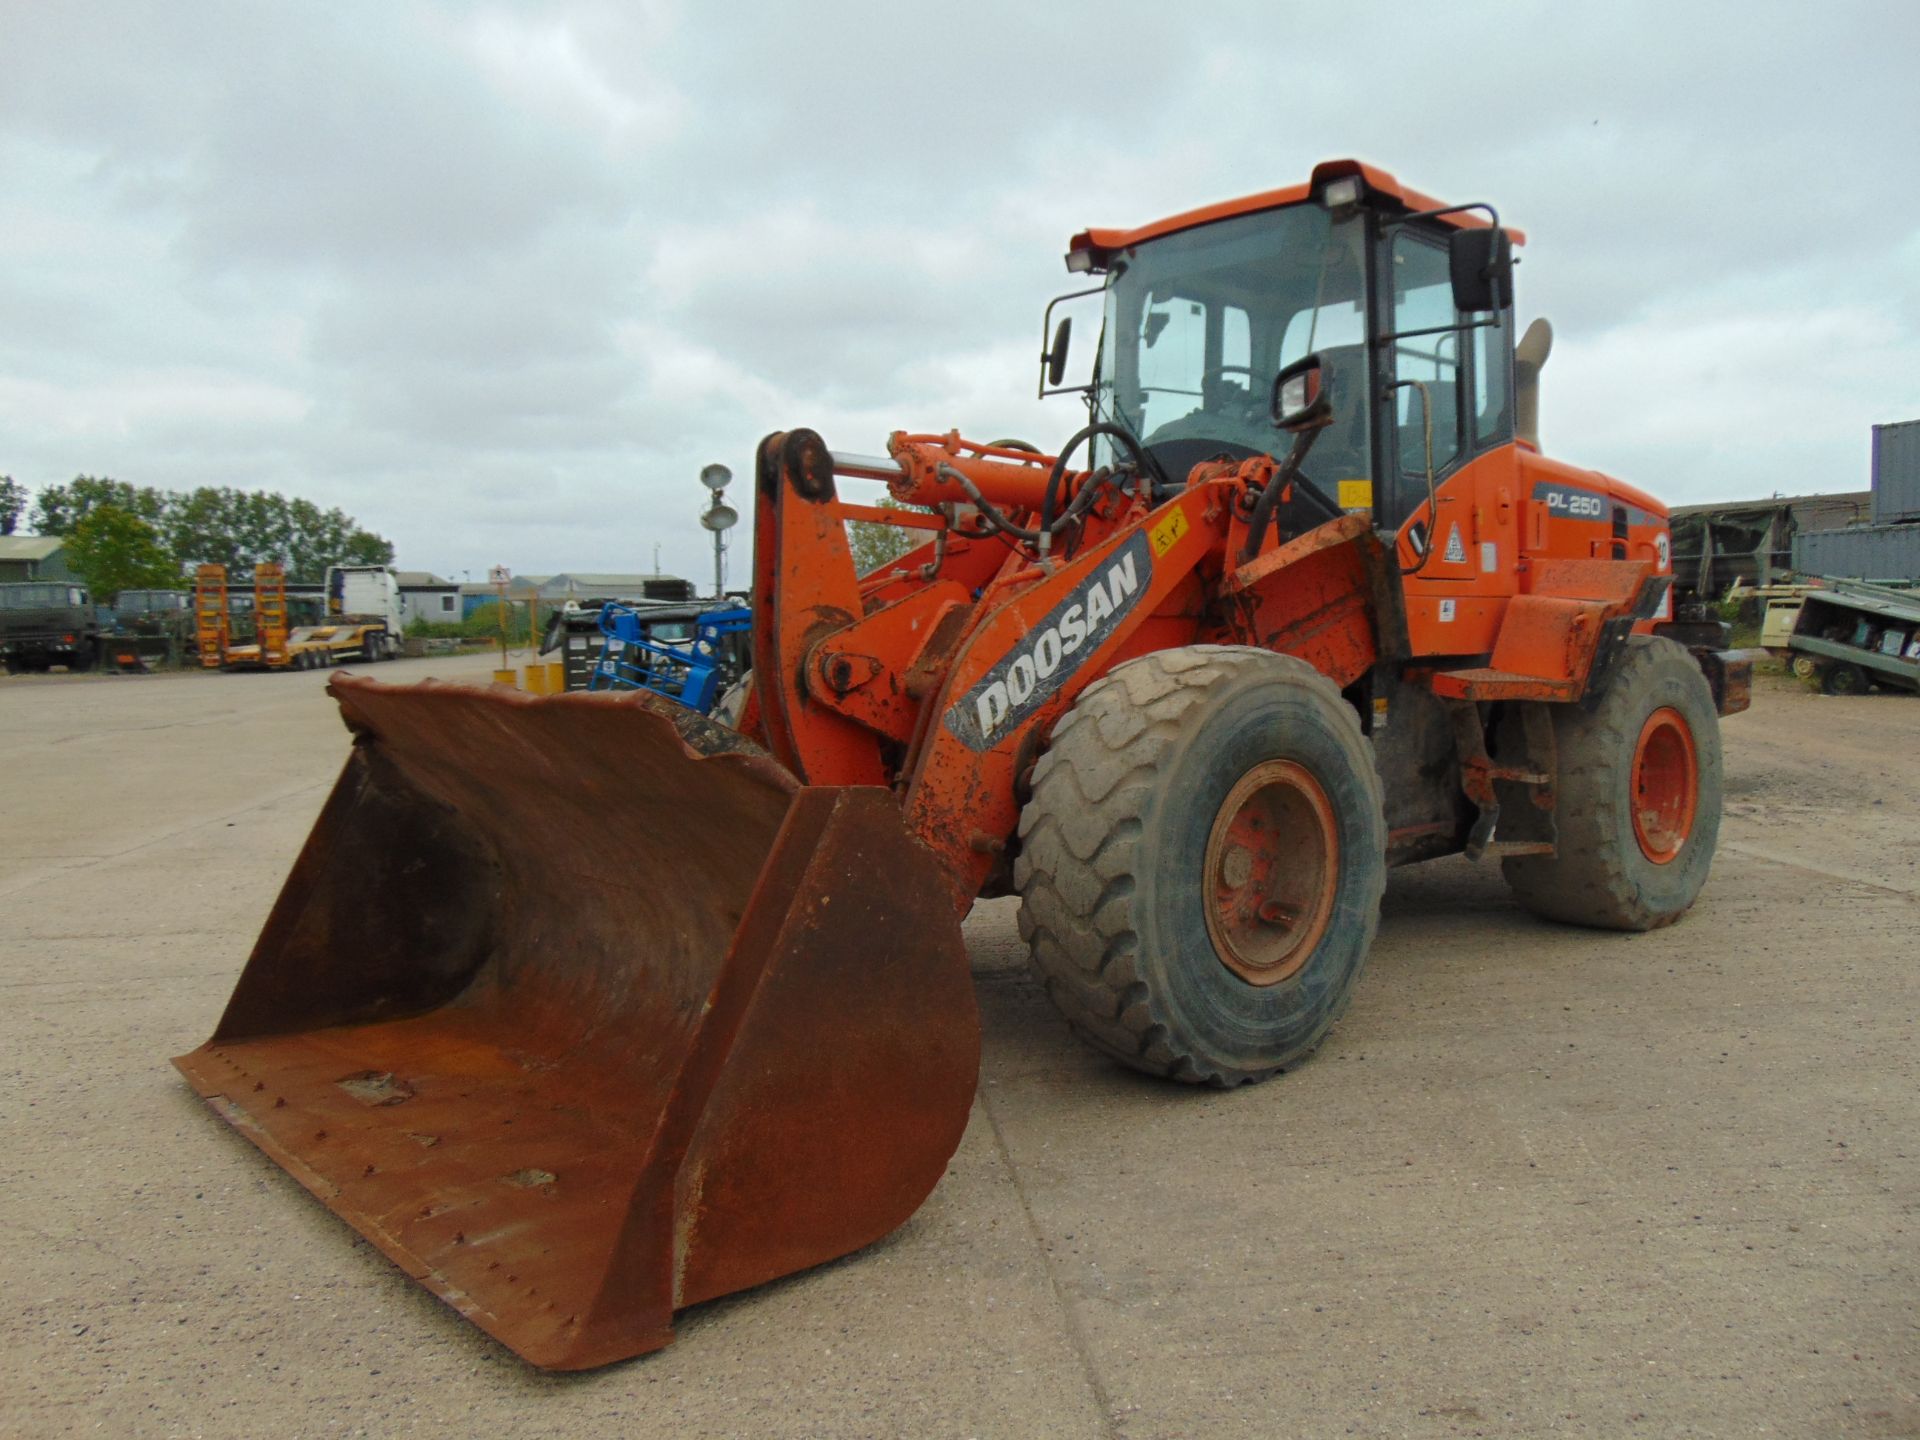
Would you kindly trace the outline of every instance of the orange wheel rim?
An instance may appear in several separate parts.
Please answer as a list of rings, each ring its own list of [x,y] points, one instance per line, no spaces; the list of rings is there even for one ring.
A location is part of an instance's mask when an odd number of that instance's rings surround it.
[[[1299,971],[1324,935],[1332,915],[1339,870],[1338,842],[1333,809],[1320,783],[1296,762],[1275,760],[1254,767],[1236,783],[1220,807],[1208,837],[1203,868],[1204,907],[1208,932],[1220,961],[1238,977],[1258,987],[1280,983]]]
[[[1691,833],[1698,804],[1698,763],[1692,731],[1683,716],[1671,706],[1655,710],[1643,724],[1635,747],[1631,778],[1634,835],[1644,856],[1656,864],[1668,864],[1680,853]]]

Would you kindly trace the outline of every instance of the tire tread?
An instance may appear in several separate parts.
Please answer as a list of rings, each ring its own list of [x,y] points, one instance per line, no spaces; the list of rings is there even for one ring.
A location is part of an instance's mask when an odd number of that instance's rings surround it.
[[[1142,835],[1140,795],[1168,762],[1186,732],[1185,717],[1218,689],[1261,666],[1280,682],[1309,690],[1344,723],[1366,762],[1358,767],[1375,813],[1384,815],[1382,785],[1355,712],[1328,678],[1300,659],[1249,646],[1194,645],[1156,652],[1123,664],[1087,688],[1059,723],[1033,773],[1033,796],[1021,816],[1014,880],[1021,899],[1018,926],[1049,997],[1083,1041],[1130,1066],[1173,1079],[1224,1088],[1269,1076],[1310,1056],[1349,1004],[1353,986],[1346,986],[1309,1040],[1271,1067],[1246,1073],[1210,1066],[1182,1046],[1158,1008],[1133,959],[1140,942],[1126,898],[1134,891],[1135,857]],[[1380,865],[1366,907],[1376,916],[1384,889],[1385,867]]]

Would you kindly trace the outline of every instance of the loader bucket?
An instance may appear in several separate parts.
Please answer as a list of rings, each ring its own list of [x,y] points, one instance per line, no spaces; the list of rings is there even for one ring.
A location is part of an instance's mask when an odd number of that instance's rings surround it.
[[[979,1021],[949,886],[885,789],[807,787],[747,740],[657,696],[580,693],[535,699],[510,690],[336,679],[331,687],[357,742],[270,916],[211,1041],[174,1062],[212,1107],[423,1285],[536,1366],[579,1370],[668,1344],[674,1309],[815,1265],[873,1242],[906,1220],[939,1180],[967,1121],[979,1063]]]

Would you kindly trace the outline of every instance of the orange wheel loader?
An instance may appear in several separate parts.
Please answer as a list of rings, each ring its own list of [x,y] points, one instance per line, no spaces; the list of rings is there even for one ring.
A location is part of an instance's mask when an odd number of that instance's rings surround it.
[[[333,681],[355,747],[209,1043],[176,1063],[213,1107],[436,1295],[540,1367],[592,1367],[667,1344],[675,1310],[852,1252],[903,1222],[938,1182],[967,1122],[979,1062],[978,1020],[960,924],[976,897],[1014,893],[1035,967],[1074,1032],[1123,1063],[1176,1080],[1232,1087],[1302,1062],[1345,1010],[1373,938],[1387,868],[1456,852],[1498,859],[1518,901],[1545,918],[1634,931],[1674,921],[1695,901],[1713,857],[1722,796],[1718,717],[1747,705],[1751,663],[1716,627],[1673,617],[1667,512],[1642,491],[1542,455],[1535,425],[1544,322],[1513,343],[1510,231],[1487,205],[1442,205],[1367,164],[1328,161],[1303,184],[1070,243],[1068,270],[1097,280],[1105,312],[1083,426],[1060,451],[895,432],[883,457],[836,453],[806,429],[772,434],[758,448],[752,689],[735,730],[649,696]],[[920,545],[872,574],[855,573],[848,521],[907,526]],[[1042,393],[1062,391],[1071,326],[1043,324]],[[904,509],[842,500],[848,479],[883,482]]]

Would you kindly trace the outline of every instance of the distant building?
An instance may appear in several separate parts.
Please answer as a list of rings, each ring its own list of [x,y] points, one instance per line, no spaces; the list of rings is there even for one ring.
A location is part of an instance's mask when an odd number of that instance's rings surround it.
[[[0,536],[0,583],[41,580],[54,581],[79,581],[80,577],[70,569],[66,562],[64,537],[20,536]]]
[[[481,607],[496,603],[499,592],[495,585],[485,582],[469,582],[459,586],[461,619],[467,618]],[[539,586],[549,578],[545,576],[516,576],[506,587],[509,604],[523,606],[538,594]]]
[[[664,574],[625,574],[586,572],[567,572],[547,578],[538,588],[541,602],[563,603],[570,599],[652,599],[685,600],[694,598],[693,585],[680,577]]]
[[[396,572],[398,579],[403,623],[409,625],[417,621],[436,623],[456,623],[464,617],[461,596],[462,587],[458,582],[446,580],[427,572],[401,570]]]

